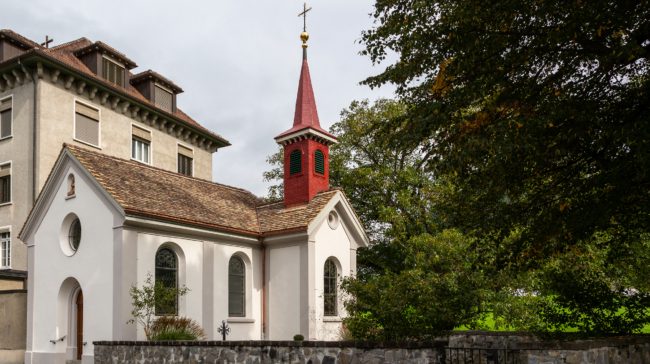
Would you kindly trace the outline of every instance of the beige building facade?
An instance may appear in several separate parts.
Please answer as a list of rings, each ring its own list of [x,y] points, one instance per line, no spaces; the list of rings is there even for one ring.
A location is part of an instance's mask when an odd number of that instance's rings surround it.
[[[131,159],[146,165],[206,180],[212,179],[212,154],[220,147],[228,146],[229,142],[220,136],[204,128],[176,106],[176,95],[183,90],[168,79],[150,70],[135,74],[131,71],[137,65],[120,52],[101,42],[93,42],[85,38],[46,48],[10,30],[0,30],[0,296],[26,290],[28,246],[18,239],[18,235],[64,144],[82,147],[101,153],[125,159]],[[22,345],[13,343],[11,348],[0,347],[0,363],[9,363],[14,350],[24,350],[24,340]],[[0,331],[4,331],[4,322],[0,322]]]

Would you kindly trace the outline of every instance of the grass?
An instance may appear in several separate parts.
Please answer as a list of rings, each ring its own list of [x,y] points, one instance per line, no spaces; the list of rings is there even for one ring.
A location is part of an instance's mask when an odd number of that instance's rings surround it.
[[[489,331],[501,332],[506,331],[517,331],[512,327],[496,327],[495,321],[493,316],[490,312],[484,319],[479,321],[479,326],[482,330]],[[467,331],[472,330],[464,324],[460,326],[455,328],[455,331]],[[646,334],[650,334],[650,323],[641,330],[641,333]],[[573,328],[568,329],[562,331],[564,332],[577,332],[577,329]]]

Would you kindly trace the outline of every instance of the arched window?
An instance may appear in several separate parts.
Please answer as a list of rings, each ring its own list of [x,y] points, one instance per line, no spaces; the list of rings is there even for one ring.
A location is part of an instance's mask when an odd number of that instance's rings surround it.
[[[331,258],[326,260],[324,267],[324,316],[337,316],[337,269],[336,265]]]
[[[324,174],[325,170],[324,161],[324,155],[322,151],[316,149],[314,157],[315,163],[315,172],[319,174]]]
[[[293,151],[290,154],[290,175],[297,174],[301,172],[302,163],[301,160],[301,150],[298,149]]]
[[[230,259],[229,266],[228,297],[229,317],[245,317],[245,265],[243,261],[240,257],[234,256]]]
[[[156,284],[161,283],[164,288],[177,289],[178,275],[178,260],[176,255],[170,248],[162,248],[156,253],[155,262],[155,280]],[[172,295],[165,294],[157,303],[155,309],[155,315],[177,315],[178,311],[178,298],[176,294]]]

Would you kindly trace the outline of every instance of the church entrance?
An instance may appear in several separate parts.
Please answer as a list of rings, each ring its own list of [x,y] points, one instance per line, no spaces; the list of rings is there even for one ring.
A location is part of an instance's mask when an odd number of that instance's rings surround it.
[[[74,326],[75,326],[76,340],[76,349],[75,358],[80,361],[82,357],[83,347],[83,291],[79,288],[78,292],[75,299],[73,312],[76,311]]]

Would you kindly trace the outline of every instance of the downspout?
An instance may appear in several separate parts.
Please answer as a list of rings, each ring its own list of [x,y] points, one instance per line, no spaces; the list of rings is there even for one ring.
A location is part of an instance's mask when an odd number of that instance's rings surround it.
[[[262,290],[261,294],[262,298],[262,306],[261,304],[262,312],[261,311],[262,322],[261,327],[262,331],[261,340],[268,340],[266,333],[267,324],[266,309],[266,292],[267,288],[266,279],[266,247],[263,240],[260,241],[261,244],[262,264]]]
[[[35,70],[33,78],[33,110],[32,141],[32,206],[34,205],[38,194],[37,191],[37,156],[38,154],[37,149],[38,121],[38,117],[37,119],[38,111],[38,95],[39,77],[38,70]]]

